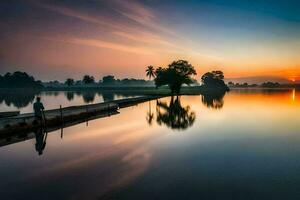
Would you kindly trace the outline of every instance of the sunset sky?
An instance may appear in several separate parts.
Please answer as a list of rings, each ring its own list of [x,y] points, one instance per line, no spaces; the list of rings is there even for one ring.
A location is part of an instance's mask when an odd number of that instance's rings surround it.
[[[25,0],[2,0],[0,4],[0,73],[18,70],[26,71],[39,79],[48,80],[54,79],[63,80],[68,77],[79,78],[86,74],[94,75],[97,80],[108,74],[112,74],[119,78],[129,77],[140,78],[145,78],[145,69],[146,65],[165,66],[176,59],[185,59],[189,61],[196,67],[198,80],[204,72],[218,69],[224,71],[226,77],[232,78],[247,77],[275,77],[291,80],[300,80],[300,0],[191,0],[187,1],[179,0],[78,0],[51,1]]]

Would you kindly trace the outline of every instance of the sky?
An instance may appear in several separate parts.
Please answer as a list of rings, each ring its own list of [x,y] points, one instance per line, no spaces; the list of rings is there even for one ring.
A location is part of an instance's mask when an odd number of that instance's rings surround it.
[[[205,72],[215,70],[222,70],[227,78],[237,79],[247,77],[295,81],[300,81],[300,0],[192,0],[186,1],[176,0],[52,0],[0,0],[0,73],[18,70],[25,71],[42,80],[63,80],[69,77],[79,79],[85,74],[93,75],[98,80],[105,75],[112,74],[119,78],[129,77],[138,78],[145,78],[145,69],[149,64],[158,67],[165,67],[174,60],[183,59],[189,61],[197,70],[197,80]]]

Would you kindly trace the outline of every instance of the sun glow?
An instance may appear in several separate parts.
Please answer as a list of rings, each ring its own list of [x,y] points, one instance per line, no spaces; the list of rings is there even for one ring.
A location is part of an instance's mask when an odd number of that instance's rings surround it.
[[[295,101],[296,99],[296,94],[295,89],[293,89],[292,94],[292,100]]]

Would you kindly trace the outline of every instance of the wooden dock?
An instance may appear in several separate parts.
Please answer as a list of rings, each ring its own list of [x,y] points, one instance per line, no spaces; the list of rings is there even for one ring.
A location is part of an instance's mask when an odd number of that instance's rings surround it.
[[[0,119],[0,136],[7,135],[32,132],[35,129],[41,126],[47,126],[48,129],[52,127],[63,126],[68,123],[72,123],[73,121],[84,120],[94,116],[100,116],[104,114],[106,116],[110,116],[110,114],[116,114],[118,109],[121,108],[130,106],[139,103],[159,98],[161,98],[157,96],[145,96],[141,97],[130,98],[117,100],[108,102],[93,104],[84,105],[67,107],[57,109],[47,110],[44,111],[46,120],[46,125],[35,123],[34,113],[30,113],[22,114],[16,116],[3,118]]]

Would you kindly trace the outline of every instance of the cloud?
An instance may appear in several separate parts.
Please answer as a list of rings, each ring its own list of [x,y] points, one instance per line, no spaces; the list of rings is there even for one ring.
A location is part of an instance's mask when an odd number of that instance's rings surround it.
[[[75,39],[70,39],[66,41],[69,42],[73,44],[76,44],[89,46],[96,47],[105,48],[122,51],[131,53],[142,54],[152,54],[150,53],[152,52],[145,48],[128,46],[129,45],[124,45],[117,43],[109,42],[100,40],[90,39],[81,39],[73,38]]]

